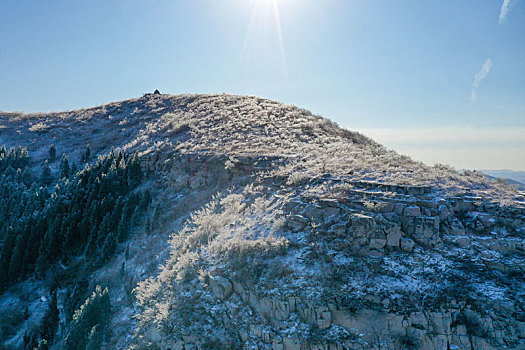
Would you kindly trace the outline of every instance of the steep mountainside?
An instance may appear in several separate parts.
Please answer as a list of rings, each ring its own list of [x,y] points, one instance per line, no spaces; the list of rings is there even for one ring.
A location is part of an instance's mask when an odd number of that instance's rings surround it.
[[[59,175],[64,163],[49,161],[50,176],[40,186],[63,189],[45,203],[61,202],[59,193],[94,192],[105,197],[104,182],[110,175],[121,190],[110,197],[134,203],[128,215],[114,214],[115,219],[92,221],[90,237],[106,237],[99,245],[86,238],[48,262],[46,268],[8,276],[10,282],[0,298],[0,306],[12,314],[1,319],[0,340],[6,348],[19,348],[33,340],[41,343],[55,302],[58,315],[49,343],[58,350],[78,338],[82,348],[189,349],[228,348],[295,349],[509,349],[525,348],[525,194],[476,172],[458,172],[445,165],[428,166],[387,149],[368,138],[301,109],[257,97],[224,95],[151,95],[88,109],[61,113],[33,114],[0,113],[0,145],[26,147],[29,154],[27,170],[6,172],[5,178],[37,178],[53,144],[59,158],[65,152],[71,164],[92,164],[70,178]],[[131,232],[113,239],[115,247],[107,254],[107,238],[122,224]],[[105,320],[81,316],[110,305],[113,313]],[[126,175],[137,156],[145,177]],[[68,298],[72,295],[83,295],[73,316]],[[84,211],[70,209],[63,209],[81,222]],[[98,261],[86,252],[100,252],[105,258]],[[129,164],[120,161],[131,153]],[[89,144],[91,161],[85,156]]]

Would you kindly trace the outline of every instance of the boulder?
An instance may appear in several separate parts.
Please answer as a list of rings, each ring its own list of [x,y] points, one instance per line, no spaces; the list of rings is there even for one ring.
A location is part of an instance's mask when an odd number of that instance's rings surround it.
[[[458,246],[462,248],[466,248],[470,246],[470,241],[469,237],[463,236],[457,238],[452,242]]]
[[[146,334],[149,339],[154,342],[160,342],[162,339],[162,337],[156,326],[152,326],[147,329]]]
[[[327,307],[321,306],[311,306],[303,304],[298,307],[299,315],[302,320],[308,323],[315,325],[320,329],[325,329],[331,326],[332,320],[331,312]]]
[[[286,350],[301,350],[301,341],[296,337],[285,337],[283,340],[283,348]]]
[[[376,225],[375,221],[372,217],[360,214],[352,214],[350,218],[351,222],[351,232],[353,237],[367,237],[371,235],[375,231]]]
[[[189,185],[191,189],[197,189],[201,187],[205,184],[205,179],[201,176],[195,176],[197,177],[190,178],[190,180]]]
[[[386,244],[391,247],[399,247],[400,243],[401,235],[401,231],[400,233],[399,229],[392,229],[387,235],[387,242]]]
[[[413,236],[414,240],[423,245],[430,246],[434,245],[440,242],[439,227],[439,218],[437,217],[420,216],[414,217],[409,216],[407,217],[403,217],[402,226],[404,231],[409,234]]]
[[[439,219],[436,217],[427,217],[421,216],[415,218],[414,225],[414,234],[417,236],[421,236],[428,237],[434,234],[438,233],[439,227]]]
[[[410,252],[412,251],[415,245],[415,243],[412,239],[408,238],[400,238],[401,248],[403,251]]]
[[[220,299],[225,299],[229,297],[232,293],[233,287],[231,282],[226,278],[219,276],[214,276],[210,277],[210,286],[215,296]]]
[[[387,240],[385,239],[377,238],[373,238],[372,240],[371,238],[369,245],[370,249],[380,250],[384,248],[387,242]]]
[[[316,224],[320,224],[329,218],[333,216],[339,216],[341,209],[337,207],[329,206],[325,207],[318,205],[308,205],[304,210],[303,215]]]
[[[297,232],[302,230],[308,224],[308,220],[304,217],[301,215],[291,215],[288,219],[287,225],[293,232]]]
[[[395,203],[393,212],[399,215],[402,215],[404,210],[406,207],[406,205],[402,203]]]
[[[420,208],[417,206],[409,206],[404,209],[403,214],[405,216],[409,216],[413,217],[420,216],[421,214]]]
[[[338,223],[333,225],[332,225],[329,230],[329,234],[330,233],[336,236],[342,236],[346,235],[347,231],[347,225],[344,223]]]

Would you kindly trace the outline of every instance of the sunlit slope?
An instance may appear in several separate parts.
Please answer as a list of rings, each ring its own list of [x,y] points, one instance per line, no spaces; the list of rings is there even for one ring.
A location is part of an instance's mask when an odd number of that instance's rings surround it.
[[[283,162],[273,170],[283,176],[293,176],[295,180],[323,175],[355,180],[378,181],[396,184],[429,185],[443,188],[489,190],[494,187],[480,174],[459,174],[449,167],[440,165],[431,167],[389,150],[361,134],[347,130],[324,118],[315,115],[304,109],[257,97],[221,94],[213,95],[151,95],[91,108],[66,112],[39,114],[0,113],[0,143],[9,146],[26,145],[31,153],[41,158],[45,157],[50,144],[55,142],[58,154],[65,152],[78,157],[88,143],[95,154],[107,153],[111,148],[121,148],[128,151],[138,150],[143,155],[165,153],[199,153],[238,156],[269,156],[282,158]]]

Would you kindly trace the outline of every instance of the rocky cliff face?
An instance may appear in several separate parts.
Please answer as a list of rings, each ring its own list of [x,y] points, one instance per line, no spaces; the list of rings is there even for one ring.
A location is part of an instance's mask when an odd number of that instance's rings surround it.
[[[229,169],[224,165],[229,159],[196,159],[186,156],[173,161],[172,188],[177,192],[194,191],[221,180],[223,184],[245,173],[244,182],[259,186],[259,190],[240,190],[233,209],[219,205],[199,214],[178,233],[173,234],[172,256],[157,276],[138,288],[144,317],[139,323],[138,347],[156,346],[163,349],[202,348],[221,343],[226,347],[241,347],[277,349],[401,349],[486,349],[519,348],[525,341],[524,277],[525,239],[525,212],[522,195],[515,194],[515,206],[504,206],[472,193],[443,194],[438,188],[359,181],[326,175],[292,184],[284,178],[255,175],[261,168],[275,166],[276,159],[244,159]],[[264,247],[244,255],[234,244],[240,237],[255,242],[279,237],[287,242],[275,249]],[[265,213],[273,217],[268,223],[249,207],[260,198],[267,200]],[[245,236],[247,233],[280,220],[280,224],[265,233]],[[187,164],[194,169],[188,177],[182,165]],[[256,216],[256,223],[243,222],[246,216]],[[186,254],[192,254],[190,273]],[[229,188],[244,188],[241,181]],[[224,197],[228,203],[234,201],[231,194]],[[207,234],[205,242],[193,240]],[[209,233],[205,225],[216,225]]]
[[[0,118],[0,142],[26,145],[32,153],[43,154],[50,138],[56,140],[58,152],[66,151],[72,154],[87,142],[97,154],[104,154],[114,147],[140,152],[143,164],[148,168],[155,208],[160,214],[150,231],[133,236],[123,267],[124,247],[116,257],[92,277],[91,284],[109,284],[114,311],[112,325],[113,337],[105,342],[106,348],[202,349],[211,348],[306,349],[517,349],[525,347],[525,195],[475,172],[459,173],[445,165],[430,167],[389,151],[360,134],[352,133],[306,111],[259,98],[224,95],[151,96],[81,111],[35,116],[8,115]]]

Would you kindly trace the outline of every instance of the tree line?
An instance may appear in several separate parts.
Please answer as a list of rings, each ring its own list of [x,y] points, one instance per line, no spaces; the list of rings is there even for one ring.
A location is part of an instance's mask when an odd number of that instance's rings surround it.
[[[89,164],[90,153],[89,146],[82,156],[81,162],[85,162],[84,167],[77,171],[76,165],[70,166],[67,155],[62,156],[58,169],[58,174],[53,175],[47,159],[42,166],[40,177],[32,176],[29,165],[31,161],[27,149],[21,147],[8,149],[0,147],[0,292],[10,285],[34,274],[41,275],[51,266],[59,262],[66,264],[75,256],[84,255],[88,261],[105,262],[113,255],[118,242],[126,241],[133,223],[138,221],[142,213],[146,211],[152,199],[149,191],[136,191],[143,179],[143,173],[137,153],[129,154],[113,151]],[[49,158],[54,159],[56,154],[52,145]]]

